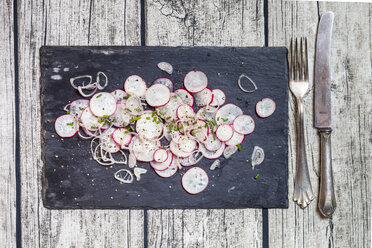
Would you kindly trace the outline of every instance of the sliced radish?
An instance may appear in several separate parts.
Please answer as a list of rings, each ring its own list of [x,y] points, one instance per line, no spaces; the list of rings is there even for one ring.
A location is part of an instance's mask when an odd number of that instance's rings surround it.
[[[140,98],[136,96],[131,96],[127,99],[126,104],[126,110],[132,115],[137,115],[141,114],[143,110],[143,106],[142,106]]]
[[[217,125],[224,124],[232,124],[236,117],[243,114],[243,111],[237,106],[233,104],[227,104],[223,106],[216,112],[215,119]]]
[[[147,89],[145,96],[147,102],[150,106],[157,107],[163,106],[170,101],[170,91],[168,87],[162,84],[155,84],[153,85]]]
[[[173,156],[170,166],[164,170],[155,170],[156,173],[161,177],[168,178],[172,176],[176,173],[178,169],[178,165],[177,158],[176,158]]]
[[[120,89],[117,89],[111,92],[111,93],[115,98],[117,102],[121,102],[126,100],[128,94],[124,91]]]
[[[216,136],[211,133],[207,136],[207,138],[203,143],[206,149],[213,152],[218,150],[222,145],[222,143]]]
[[[186,191],[191,194],[197,194],[203,191],[207,186],[209,182],[209,178],[207,174],[202,168],[198,167],[194,167],[190,169],[182,176],[182,185],[185,190]]]
[[[205,158],[212,159],[216,159],[220,157],[222,155],[225,148],[225,143],[222,143],[221,147],[217,150],[215,151],[211,151],[207,150],[203,144],[200,144],[199,149]]]
[[[227,141],[226,142],[225,144],[229,146],[235,146],[242,143],[244,140],[245,136],[234,131],[233,135],[231,139]]]
[[[233,146],[227,146],[224,151],[223,154],[226,159],[229,159],[238,149],[239,148],[235,145]]]
[[[189,156],[185,158],[180,158],[180,164],[185,167],[188,167],[194,165],[198,162],[199,159],[196,159],[194,155],[194,153]]]
[[[153,139],[158,138],[162,134],[163,128],[163,124],[161,120],[159,119],[157,115],[153,116],[152,112],[147,111],[143,114],[142,114],[136,122],[136,132],[142,137],[146,139]]]
[[[256,107],[256,112],[258,116],[262,118],[266,118],[272,115],[275,111],[276,107],[276,103],[270,98],[264,98],[257,102]]]
[[[212,90],[208,88],[206,88],[201,91],[193,95],[195,100],[195,104],[199,107],[202,107],[208,105],[213,101],[213,97]]]
[[[172,134],[174,129],[173,127],[177,125],[176,124],[172,122],[173,123],[165,123],[163,126],[163,132],[164,136],[166,139],[166,140],[170,141],[172,139],[172,135],[170,134]]]
[[[125,92],[131,95],[134,95],[138,97],[144,97],[147,87],[145,82],[144,79],[137,75],[131,75],[125,80],[124,87]]]
[[[226,99],[225,93],[222,90],[218,89],[213,89],[212,91],[213,95],[213,99],[211,103],[209,104],[212,106],[220,106],[224,104]]]
[[[132,136],[126,128],[118,128],[113,132],[112,137],[114,141],[117,145],[121,147],[125,146],[129,144],[132,138]]]
[[[193,106],[194,102],[194,98],[187,90],[180,88],[182,89],[177,89],[174,93],[180,97],[184,103],[189,105],[192,106]]]
[[[109,128],[102,133],[99,139],[100,141],[101,146],[104,151],[111,153],[115,153],[119,151],[120,150],[120,146],[117,145],[113,139],[113,134],[116,130],[116,128]]]
[[[157,108],[157,114],[161,117],[167,122],[171,122],[177,120],[177,116],[176,111],[178,107],[182,104],[182,99],[175,94],[173,93],[171,93],[171,98],[169,102],[165,105]]]
[[[167,159],[163,162],[161,162],[151,161],[150,164],[154,170],[159,171],[163,171],[167,169],[171,164],[173,160],[173,154],[169,151],[167,151]]]
[[[66,114],[59,117],[55,120],[55,130],[58,135],[63,138],[68,138],[72,137],[78,132],[79,126],[77,122],[77,120],[75,116],[70,114]]]
[[[178,137],[177,141],[174,139],[172,139],[169,145],[171,152],[176,156],[182,158],[190,156],[192,152],[186,152],[182,151],[179,147],[179,139]]]
[[[92,96],[89,106],[93,114],[99,117],[109,116],[115,113],[116,109],[116,101],[115,97],[111,94],[106,92],[102,92],[96,94]]]
[[[81,124],[81,126],[89,131],[95,131],[102,127],[104,123],[103,123],[102,119],[101,119],[93,114],[88,106],[86,109],[84,109],[82,113],[80,118]]]
[[[165,162],[167,159],[169,154],[168,154],[167,150],[164,149],[164,148],[160,148],[156,150],[154,154],[154,161],[160,163]]]
[[[207,107],[200,108],[196,114],[196,118],[210,121],[214,121],[215,117],[215,116],[217,109],[213,109],[216,111],[212,112],[214,111],[207,111],[210,110],[209,106]]]
[[[181,104],[177,109],[176,113],[178,118],[178,119],[187,120],[193,119],[195,115],[194,109],[189,105],[185,104]]]
[[[115,113],[110,117],[114,126],[119,127],[123,127],[127,126],[130,122],[130,120],[132,117],[129,111],[128,111],[126,107],[126,103],[122,102],[118,102],[117,105],[117,109]]]
[[[223,125],[219,125],[216,130],[216,136],[220,141],[225,142],[231,139],[233,135],[234,131],[232,127],[230,125],[226,124],[221,124]]]
[[[193,152],[196,149],[197,143],[195,140],[186,135],[182,135],[178,140],[178,145],[180,150],[187,153]]]
[[[80,117],[84,109],[89,106],[89,100],[83,99],[79,99],[74,101],[70,104],[70,114],[74,115],[78,117]]]
[[[245,135],[249,134],[253,132],[255,128],[255,123],[252,117],[248,115],[241,115],[237,117],[236,118],[233,123],[233,127],[235,131],[241,134]]]
[[[201,71],[194,70],[187,73],[184,79],[184,86],[186,89],[187,90],[192,93],[196,93],[201,91],[206,88],[208,84],[208,80],[206,74]]]
[[[153,157],[155,152],[160,146],[160,142],[151,140],[142,139],[138,137],[134,137],[132,140],[131,145],[132,143],[132,149],[133,153],[138,161],[149,162],[153,160]]]
[[[172,93],[174,86],[172,85],[174,85],[171,79],[167,78],[159,78],[157,79],[152,83],[153,85],[158,84],[164,85],[168,87],[168,88]]]
[[[173,68],[171,64],[167,62],[161,62],[157,64],[158,68],[163,71],[167,72],[168,74],[172,74],[173,72]]]

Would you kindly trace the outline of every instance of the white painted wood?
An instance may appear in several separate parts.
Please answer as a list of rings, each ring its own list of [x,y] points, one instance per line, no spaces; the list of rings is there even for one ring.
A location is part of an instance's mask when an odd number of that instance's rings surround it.
[[[43,208],[41,190],[42,166],[40,140],[40,92],[39,79],[40,75],[39,60],[39,49],[41,45],[137,45],[140,40],[138,28],[140,16],[134,14],[140,11],[139,1],[19,1],[19,15],[20,87],[21,163],[22,185],[22,242],[24,247],[143,247],[143,210],[50,210]]]
[[[2,185],[0,188],[0,242],[3,247],[16,247],[16,198],[15,159],[15,136],[16,132],[15,119],[15,97],[14,56],[13,49],[14,45],[13,24],[13,2],[6,0],[0,0],[0,28],[1,32],[0,39],[0,76],[1,80],[0,87],[0,171],[0,181]]]
[[[312,72],[314,57],[314,48],[318,18],[325,11],[330,10],[335,13],[335,22],[333,34],[332,53],[332,91],[334,130],[332,136],[332,147],[334,176],[337,201],[337,208],[333,218],[333,235],[334,247],[371,247],[371,165],[372,158],[371,137],[372,90],[371,67],[371,5],[366,4],[326,3],[307,2],[277,1],[269,1],[269,46],[288,46],[291,37],[307,36],[309,44],[311,80],[313,77]],[[269,210],[269,227],[270,247],[328,247],[331,230],[328,219],[321,217],[317,209],[316,198],[307,209],[302,210],[292,201],[288,210]],[[318,195],[318,180],[317,173],[319,166],[319,138],[316,131],[313,127],[313,96],[311,91],[305,101],[305,122],[307,138],[307,149],[312,183],[314,191]],[[290,101],[290,114],[289,197],[292,198],[295,167],[295,139],[293,101]]]
[[[147,32],[146,45],[177,46],[181,45],[190,46],[212,45],[217,46],[264,46],[263,7],[263,1],[254,2],[250,1],[207,1],[203,2],[195,1],[176,1],[163,3],[167,1],[146,1],[146,28]],[[148,211],[148,239],[150,247],[262,247],[262,209],[245,209],[243,210],[156,210]]]

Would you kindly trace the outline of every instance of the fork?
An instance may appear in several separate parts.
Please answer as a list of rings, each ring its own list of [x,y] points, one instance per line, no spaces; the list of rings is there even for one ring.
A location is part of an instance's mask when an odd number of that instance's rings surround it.
[[[303,100],[309,88],[309,78],[307,44],[307,38],[301,38],[300,42],[300,46],[298,49],[298,43],[296,37],[294,48],[292,39],[291,38],[290,49],[288,57],[289,65],[289,86],[290,90],[296,99],[297,105],[296,127],[297,131],[297,142],[296,165],[296,169],[294,190],[293,199],[301,208],[305,208],[314,198],[314,196],[310,180],[306,155],[304,127],[304,111]]]

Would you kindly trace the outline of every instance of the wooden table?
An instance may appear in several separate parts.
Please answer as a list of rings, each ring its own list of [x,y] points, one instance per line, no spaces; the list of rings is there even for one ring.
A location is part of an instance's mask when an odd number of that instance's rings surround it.
[[[162,0],[155,1],[115,0],[104,1],[22,0],[16,1],[0,0],[0,77],[2,81],[0,93],[0,196],[0,247],[13,247],[20,245],[27,247],[286,247],[327,247],[333,233],[334,247],[371,247],[372,109],[372,4],[352,3],[299,2],[279,0],[233,1],[176,1],[172,3]],[[313,68],[314,45],[318,18],[327,10],[334,11],[335,17],[332,50],[332,80],[334,124],[333,145],[334,176],[338,207],[331,222],[319,215],[315,201],[303,211],[291,201],[288,209],[196,210],[76,210],[52,211],[44,208],[41,199],[42,164],[40,146],[40,129],[39,48],[43,45],[96,45],[199,46],[203,45],[220,46],[288,46],[292,36],[308,36],[311,68]],[[307,150],[313,189],[318,192],[319,138],[313,126],[312,111],[313,97],[310,92],[305,101]],[[294,105],[292,97],[288,106],[290,111],[289,160],[289,198],[292,197],[295,166]]]

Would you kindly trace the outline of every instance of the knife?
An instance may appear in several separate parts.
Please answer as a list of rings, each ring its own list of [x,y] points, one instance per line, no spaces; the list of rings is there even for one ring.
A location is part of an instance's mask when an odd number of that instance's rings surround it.
[[[331,45],[331,38],[334,15],[332,12],[326,12],[321,18],[318,26],[316,46],[315,63],[315,74],[314,78],[315,82],[314,109],[315,113],[315,127],[318,129],[320,137],[320,162],[321,166],[320,183],[318,202],[318,206],[320,211],[324,216],[329,217],[334,213],[336,206],[336,202],[334,189],[332,165],[331,146],[332,118],[331,110],[330,67]]]

